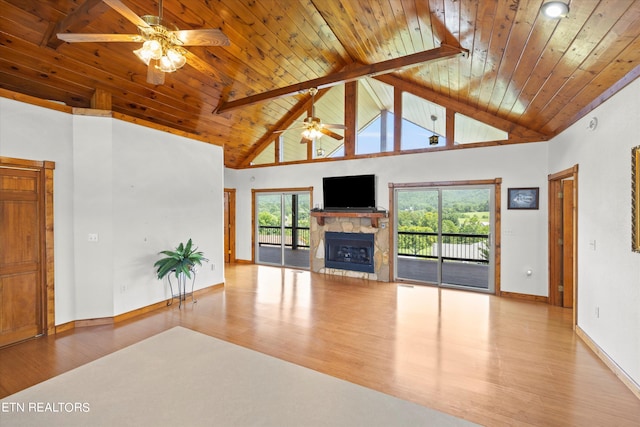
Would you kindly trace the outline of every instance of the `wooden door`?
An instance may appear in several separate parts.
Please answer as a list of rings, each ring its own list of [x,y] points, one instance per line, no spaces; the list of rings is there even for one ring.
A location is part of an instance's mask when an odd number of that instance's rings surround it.
[[[562,263],[563,307],[572,308],[574,297],[574,203],[574,188],[572,180],[564,180],[562,183],[562,192],[563,196],[562,201],[562,232],[563,236],[562,241]]]
[[[578,224],[577,220],[578,200],[578,164],[570,168],[549,176],[549,303],[558,306],[572,308],[574,325],[577,324],[577,307],[578,303],[577,294],[578,283],[577,264],[577,251],[576,240]]]
[[[224,262],[229,264],[230,260],[230,245],[229,238],[230,240],[229,226],[229,194],[226,190],[224,193],[224,222],[225,226],[224,233]]]
[[[43,222],[43,209],[41,198],[40,172],[35,170],[0,168],[0,346],[37,336],[43,332],[43,307],[42,262],[42,237],[40,232]]]
[[[235,202],[236,194],[235,189],[225,189],[224,192],[224,255],[225,263],[232,263],[236,261],[235,256]]]

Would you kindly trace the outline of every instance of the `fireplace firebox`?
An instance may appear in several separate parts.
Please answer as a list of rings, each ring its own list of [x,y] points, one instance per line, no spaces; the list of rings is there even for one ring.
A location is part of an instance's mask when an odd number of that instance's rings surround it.
[[[374,234],[362,233],[325,232],[325,267],[363,272],[374,273],[374,263],[373,259],[374,249]]]

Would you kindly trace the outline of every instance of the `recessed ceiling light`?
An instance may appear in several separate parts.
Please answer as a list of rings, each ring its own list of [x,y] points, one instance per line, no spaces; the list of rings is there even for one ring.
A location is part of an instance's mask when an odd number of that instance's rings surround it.
[[[560,1],[549,1],[551,2],[544,3],[541,8],[542,13],[546,16],[550,18],[562,18],[568,16],[569,8],[567,4]]]

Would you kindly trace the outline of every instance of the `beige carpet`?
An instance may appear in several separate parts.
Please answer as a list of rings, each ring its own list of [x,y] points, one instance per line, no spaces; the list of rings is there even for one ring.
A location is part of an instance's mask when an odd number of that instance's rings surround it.
[[[0,426],[308,426],[467,426],[472,424],[458,418],[290,363],[180,327],[176,327],[6,398],[0,401]]]

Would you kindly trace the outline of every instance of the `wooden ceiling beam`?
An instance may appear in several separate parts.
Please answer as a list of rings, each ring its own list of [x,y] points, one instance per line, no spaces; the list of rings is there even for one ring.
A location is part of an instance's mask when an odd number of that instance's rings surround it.
[[[57,33],[72,32],[79,32],[104,13],[111,9],[103,0],[85,0],[80,7],[71,13],[63,20],[56,23],[51,29],[47,35],[46,46],[55,50],[65,42],[57,38]]]
[[[112,110],[112,96],[111,92],[103,89],[97,88],[94,92],[91,99],[91,108],[93,109]]]
[[[365,65],[357,65],[352,68],[326,76],[299,83],[232,101],[222,103],[215,112],[219,114],[258,103],[288,96],[313,88],[322,89],[357,80],[363,77],[371,77],[405,69],[426,62],[449,58],[457,55],[469,53],[466,49],[443,44],[437,48],[377,63]]]

